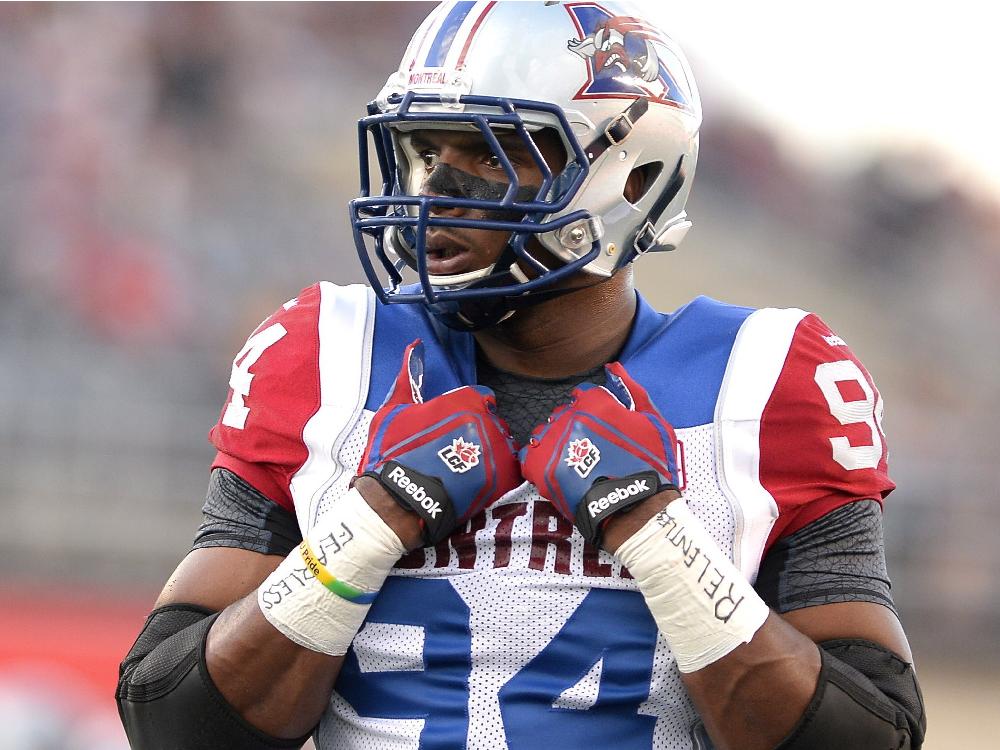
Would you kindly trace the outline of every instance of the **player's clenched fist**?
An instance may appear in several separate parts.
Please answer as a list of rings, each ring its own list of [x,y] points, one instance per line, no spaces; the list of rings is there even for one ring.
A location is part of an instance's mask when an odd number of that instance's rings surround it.
[[[570,403],[555,410],[547,423],[535,428],[528,445],[520,451],[522,474],[573,523],[589,542],[599,545],[602,537],[602,527],[610,516],[662,491],[677,488],[674,431],[658,411],[643,388],[630,377],[619,362],[605,366],[607,378],[604,387],[586,383],[574,389]]]
[[[456,526],[523,482],[509,429],[496,412],[496,401],[492,390],[481,386],[463,386],[424,402],[422,392],[423,366],[423,346],[418,338],[406,348],[401,369],[391,392],[374,417],[369,429],[368,443],[359,467],[359,474],[375,478],[401,505],[416,512],[420,519],[424,541],[433,544],[445,538]]]

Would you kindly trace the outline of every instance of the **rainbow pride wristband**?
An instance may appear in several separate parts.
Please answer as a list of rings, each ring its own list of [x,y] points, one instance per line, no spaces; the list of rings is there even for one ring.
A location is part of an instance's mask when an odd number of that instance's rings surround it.
[[[356,489],[350,489],[326,510],[319,525],[310,530],[301,544],[291,551],[257,589],[257,603],[263,617],[278,631],[294,643],[304,648],[334,656],[345,655],[363,623],[370,606],[394,565],[407,550],[394,532]],[[328,550],[329,557],[321,558],[315,550],[327,550],[324,540],[334,537],[334,531],[342,535],[347,531],[353,536],[335,552]]]
[[[324,587],[331,592],[344,599],[357,604],[372,604],[378,592],[366,592],[337,579],[320,561],[304,538],[299,547],[299,551],[307,567]]]

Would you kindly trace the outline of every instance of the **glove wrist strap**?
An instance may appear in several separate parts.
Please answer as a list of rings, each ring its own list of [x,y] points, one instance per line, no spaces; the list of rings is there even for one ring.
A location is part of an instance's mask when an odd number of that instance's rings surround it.
[[[416,513],[421,520],[424,540],[427,544],[434,544],[447,536],[457,523],[453,506],[442,482],[435,477],[424,474],[393,460],[388,460],[380,468],[363,474],[377,480],[401,506]]]
[[[577,507],[575,515],[575,524],[585,539],[596,546],[600,546],[602,539],[602,526],[613,514],[626,512],[642,501],[667,489],[677,489],[673,484],[662,484],[657,472],[651,470],[636,473],[617,479],[597,479]]]

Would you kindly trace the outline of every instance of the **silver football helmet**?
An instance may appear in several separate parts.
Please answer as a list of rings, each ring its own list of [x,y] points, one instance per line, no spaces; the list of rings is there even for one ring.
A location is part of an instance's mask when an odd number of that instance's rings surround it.
[[[350,203],[355,239],[364,269],[384,303],[421,301],[450,325],[468,330],[495,323],[519,307],[555,295],[554,283],[578,272],[607,277],[645,252],[675,249],[691,226],[684,210],[696,165],[701,108],[693,76],[679,46],[662,30],[648,22],[640,8],[615,2],[445,2],[434,10],[415,32],[400,63],[359,124],[361,148],[361,196]],[[408,139],[409,131],[432,128],[479,130],[499,158],[510,184],[493,195],[421,195],[424,166]],[[473,226],[511,232],[507,248],[492,266],[460,275],[436,276],[427,273],[425,234],[433,226]],[[496,135],[516,132],[533,156],[545,179],[538,190],[522,186]],[[547,165],[531,136],[544,128],[556,131],[566,153],[565,165]],[[372,141],[381,173],[381,194],[371,194],[368,141]],[[642,170],[645,186],[633,203],[625,199],[625,184],[634,170]],[[551,268],[539,261],[525,244],[533,237],[563,265]],[[432,213],[433,209],[477,208],[483,219],[457,218],[462,211]],[[404,265],[417,271],[417,285],[402,286]]]

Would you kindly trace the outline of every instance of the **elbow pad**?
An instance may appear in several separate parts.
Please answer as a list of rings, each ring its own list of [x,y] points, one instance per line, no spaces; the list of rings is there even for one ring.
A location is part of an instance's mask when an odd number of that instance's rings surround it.
[[[229,704],[209,677],[205,655],[205,645],[209,629],[217,617],[200,608],[180,605],[158,609],[151,614],[141,634],[122,665],[116,694],[120,715],[132,750],[282,750],[301,747],[307,737],[291,740],[269,737],[246,722]]]
[[[789,736],[779,745],[778,750],[840,750],[845,747],[863,750],[917,750],[922,746],[926,725],[921,692],[911,665],[889,650],[875,643],[863,640],[843,639],[819,644],[822,664],[816,690],[800,722]]]

